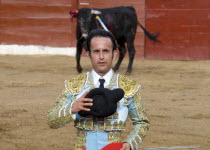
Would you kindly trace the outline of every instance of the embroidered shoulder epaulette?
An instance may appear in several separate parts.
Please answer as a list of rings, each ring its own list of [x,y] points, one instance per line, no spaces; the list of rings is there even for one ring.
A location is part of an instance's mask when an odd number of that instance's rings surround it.
[[[139,90],[140,86],[135,80],[131,80],[127,77],[122,75],[119,75],[118,78],[118,87],[123,89],[125,93],[125,97],[128,98],[134,96],[138,90]]]
[[[80,93],[80,92],[85,84],[87,75],[88,74],[82,73],[77,76],[69,80],[66,80],[65,83],[65,87],[67,91],[73,94],[77,94]]]

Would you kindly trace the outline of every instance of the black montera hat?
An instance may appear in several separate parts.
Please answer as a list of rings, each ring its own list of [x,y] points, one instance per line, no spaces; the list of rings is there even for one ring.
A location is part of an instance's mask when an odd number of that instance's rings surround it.
[[[96,117],[106,117],[111,115],[115,113],[117,109],[117,102],[121,100],[124,96],[124,92],[123,90],[119,88],[112,90],[111,90],[104,88],[94,88],[96,89],[92,89],[85,97],[86,98],[92,98],[93,100],[93,105],[91,106],[86,106],[86,108],[90,108],[90,111],[80,111],[78,112],[80,116],[85,117],[90,115]]]

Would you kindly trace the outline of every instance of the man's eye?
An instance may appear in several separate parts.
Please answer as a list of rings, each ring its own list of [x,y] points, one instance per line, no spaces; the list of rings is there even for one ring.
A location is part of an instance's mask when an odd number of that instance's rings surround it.
[[[99,53],[99,51],[98,50],[94,50],[93,53]]]
[[[105,53],[109,53],[109,50],[104,50]]]

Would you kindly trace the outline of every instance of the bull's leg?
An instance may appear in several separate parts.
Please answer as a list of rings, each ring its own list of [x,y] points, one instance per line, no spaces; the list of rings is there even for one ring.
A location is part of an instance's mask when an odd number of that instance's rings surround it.
[[[123,41],[119,42],[121,41],[118,42],[119,46],[119,58],[114,68],[112,69],[115,71],[117,71],[119,68],[124,57],[126,53],[126,51],[125,42],[121,42]]]
[[[133,40],[129,42],[128,41],[127,46],[129,54],[129,62],[128,67],[126,73],[127,74],[131,74],[132,70],[133,61],[135,56],[136,51],[135,50],[134,44],[134,40]]]
[[[83,41],[79,40],[78,39],[77,44],[76,56],[77,68],[78,73],[81,73],[82,72],[82,68],[80,64],[80,60],[83,46],[82,45]]]

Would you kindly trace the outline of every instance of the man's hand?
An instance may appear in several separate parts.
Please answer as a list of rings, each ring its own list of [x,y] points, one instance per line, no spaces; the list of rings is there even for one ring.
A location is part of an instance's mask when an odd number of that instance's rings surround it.
[[[80,110],[89,111],[91,110],[83,106],[91,106],[94,104],[92,102],[93,100],[89,98],[85,98],[86,94],[90,91],[88,91],[86,92],[77,100],[73,103],[72,108],[72,113],[76,113],[80,111]]]
[[[121,146],[123,147],[119,150],[130,150],[130,144],[128,143],[125,143]]]

